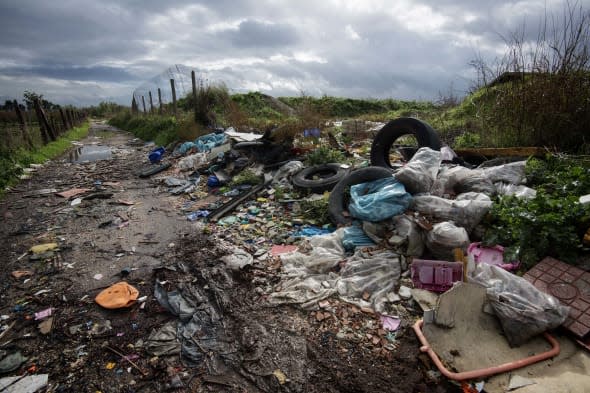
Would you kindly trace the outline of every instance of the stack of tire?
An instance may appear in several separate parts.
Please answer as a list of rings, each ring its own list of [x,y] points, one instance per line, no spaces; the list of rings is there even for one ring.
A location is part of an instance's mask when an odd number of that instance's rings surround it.
[[[441,150],[441,143],[437,133],[431,126],[424,122],[414,118],[399,118],[389,122],[378,132],[373,141],[370,154],[371,166],[353,171],[340,179],[333,187],[329,200],[329,215],[335,225],[345,225],[349,223],[349,219],[342,214],[348,204],[348,189],[353,185],[372,181],[392,176],[393,168],[389,157],[391,149],[397,139],[407,135],[413,135],[417,141],[419,147],[428,147],[434,150]],[[409,159],[413,153],[409,155],[405,149],[406,158]]]

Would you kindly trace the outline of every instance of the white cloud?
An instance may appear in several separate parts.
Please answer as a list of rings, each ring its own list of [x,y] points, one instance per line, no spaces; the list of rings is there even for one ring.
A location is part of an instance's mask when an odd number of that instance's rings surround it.
[[[351,25],[346,25],[345,29],[345,33],[350,40],[356,41],[361,39],[360,35],[357,33]]]

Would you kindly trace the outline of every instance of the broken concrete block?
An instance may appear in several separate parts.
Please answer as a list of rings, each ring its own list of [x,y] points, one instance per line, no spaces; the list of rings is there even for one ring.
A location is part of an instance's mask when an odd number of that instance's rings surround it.
[[[467,320],[477,313],[481,312],[482,306],[485,302],[486,294],[486,289],[482,286],[475,284],[459,282],[455,284],[452,288],[440,296],[437,305],[435,317],[435,324],[451,328],[455,326],[456,322]]]

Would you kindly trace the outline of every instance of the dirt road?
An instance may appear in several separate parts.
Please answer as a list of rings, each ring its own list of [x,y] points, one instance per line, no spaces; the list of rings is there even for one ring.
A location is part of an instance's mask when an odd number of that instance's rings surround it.
[[[0,203],[2,269],[0,273],[0,359],[21,359],[0,377],[48,374],[46,392],[147,392],[174,391],[208,392],[450,392],[457,388],[435,378],[419,355],[418,344],[406,320],[393,336],[380,329],[379,317],[334,299],[324,303],[322,311],[307,312],[291,306],[268,306],[262,288],[277,282],[278,265],[260,263],[234,273],[218,259],[227,252],[226,244],[216,240],[215,229],[203,230],[203,224],[190,223],[179,211],[180,201],[151,179],[140,179],[136,173],[147,164],[149,148],[126,133],[95,123],[83,144],[87,151],[110,153],[110,159],[84,162],[84,150],[48,163],[6,195]],[[106,310],[93,301],[99,292],[122,279],[137,288],[141,300],[126,309]],[[89,188],[80,204],[55,193],[76,188]],[[56,242],[59,248],[41,255],[28,252],[31,246]],[[344,325],[352,334],[340,334]],[[34,315],[45,310],[45,316]]]

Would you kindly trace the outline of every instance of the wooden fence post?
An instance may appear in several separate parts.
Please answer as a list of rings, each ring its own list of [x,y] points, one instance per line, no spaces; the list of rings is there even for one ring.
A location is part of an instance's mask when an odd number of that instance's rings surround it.
[[[55,113],[50,111],[48,111],[47,116],[48,114],[48,119],[50,122],[51,128],[53,129],[55,137],[57,138],[61,133],[61,131],[56,123],[55,118]]]
[[[42,107],[41,107],[39,99],[36,99],[34,102],[35,109],[37,114],[38,121],[40,126],[42,137],[45,145],[50,141],[55,141],[56,137],[46,117]]]
[[[132,114],[137,114],[138,112],[138,107],[137,102],[135,98],[135,95],[133,95],[131,106],[131,110]]]
[[[153,114],[154,112],[154,107],[153,103],[152,94],[150,90],[149,92],[149,96],[150,110],[150,114]]]
[[[172,93],[173,107],[173,113],[175,117],[177,116],[177,112],[176,93],[174,79],[170,79],[171,89]]]
[[[16,114],[19,122],[22,135],[27,145],[30,149],[34,148],[34,144],[30,135],[28,131],[26,121],[17,101],[18,100],[14,100],[13,102],[15,107]]]
[[[193,105],[195,121],[197,121],[198,114],[197,101],[197,94],[196,79],[195,72],[193,69],[191,72],[192,86]]]
[[[147,114],[146,107],[145,99],[143,95],[142,96],[143,111],[144,115]]]
[[[159,108],[159,114],[161,115],[163,113],[162,100],[161,94],[161,90],[162,89],[158,88],[158,92]]]
[[[71,128],[68,123],[67,119],[63,110],[64,109],[60,107],[59,109],[60,115],[64,128],[66,131],[70,129]]]

